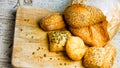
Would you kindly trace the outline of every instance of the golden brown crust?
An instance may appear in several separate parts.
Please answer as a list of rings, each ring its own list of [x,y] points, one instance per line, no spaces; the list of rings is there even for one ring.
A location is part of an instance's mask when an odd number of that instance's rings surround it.
[[[71,33],[68,31],[52,31],[48,32],[48,35],[50,47],[50,51],[64,51],[65,49],[65,45],[68,38],[71,37]]]
[[[89,48],[88,48],[87,52],[85,54],[83,61],[84,66],[87,68],[100,68],[101,67],[104,60],[105,53],[105,49],[101,47],[91,47]]]
[[[66,52],[70,59],[71,58],[73,60],[81,60],[85,53],[87,49],[87,48],[84,43],[82,39],[76,36],[73,36],[67,40],[66,47]]]
[[[105,58],[105,60],[104,60],[101,68],[111,68],[114,62],[114,60],[116,56],[117,52],[115,47],[111,44],[109,44],[105,46],[106,53]]]
[[[106,19],[104,15],[101,10],[93,6],[91,6],[80,4],[74,4],[72,5],[67,7],[64,11],[64,16],[67,24],[72,27],[75,28],[79,28],[85,26],[93,25],[94,24],[99,23],[104,20]]]
[[[87,5],[87,6],[84,7],[91,13],[91,23],[96,24],[94,23],[99,23],[107,19],[106,18],[106,17],[100,9],[96,7]]]
[[[79,37],[83,39],[83,41],[87,44],[89,44],[89,46],[105,46],[105,45],[109,39],[109,36],[107,30],[107,23],[109,22],[105,21],[101,23],[100,23],[90,26],[86,27],[88,26],[80,28],[72,28],[70,27],[69,29],[73,35],[79,36]]]
[[[64,16],[66,23],[72,27],[76,27],[85,26],[89,24],[89,21],[91,17],[90,12],[89,12],[83,7],[81,6],[83,5],[72,5],[68,7],[67,7],[64,12]]]
[[[86,68],[111,68],[113,64],[116,54],[116,48],[114,46],[110,45],[106,46],[104,48],[102,47],[92,47],[88,48],[88,49],[85,54],[83,59],[83,63]]]
[[[58,13],[55,13],[42,19],[40,23],[41,28],[47,31],[60,29],[65,27],[65,23],[64,23],[62,15]]]

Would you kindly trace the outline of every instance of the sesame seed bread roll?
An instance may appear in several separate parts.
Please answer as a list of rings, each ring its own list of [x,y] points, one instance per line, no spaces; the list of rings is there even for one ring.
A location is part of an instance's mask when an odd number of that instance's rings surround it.
[[[86,68],[100,68],[102,66],[104,59],[104,57],[106,53],[105,54],[105,49],[101,47],[92,47],[88,48],[88,49],[85,54],[83,59],[83,63]]]
[[[92,25],[100,22],[106,19],[106,18],[100,9],[93,6],[86,5],[82,4],[75,4],[68,6],[64,11],[64,16],[66,23],[70,26],[74,28],[80,28],[80,27]]]
[[[64,17],[66,22],[69,26],[73,27],[77,28],[75,27],[88,26],[90,22],[91,15],[89,11],[86,10],[88,9],[85,9],[82,5],[76,4],[74,5],[68,6],[64,11]]]
[[[83,63],[86,68],[111,68],[113,64],[114,60],[116,56],[116,48],[112,45],[108,45],[103,48],[104,47],[92,47],[88,48],[88,49],[85,54],[83,59]]]
[[[48,31],[61,29],[65,27],[65,25],[62,15],[58,13],[55,13],[42,19],[40,23],[40,26],[43,30]]]

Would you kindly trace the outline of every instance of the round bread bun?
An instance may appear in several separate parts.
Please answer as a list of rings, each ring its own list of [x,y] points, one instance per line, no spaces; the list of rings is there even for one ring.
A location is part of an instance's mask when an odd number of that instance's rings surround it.
[[[65,25],[62,15],[58,13],[54,13],[54,14],[48,16],[42,19],[42,21],[40,23],[41,28],[44,30],[48,31],[61,29],[65,27]]]
[[[80,4],[75,4],[68,6],[64,11],[64,16],[66,23],[70,26],[74,28],[79,28],[85,26],[94,25],[92,24],[98,23],[104,20],[105,18],[105,17],[101,10],[93,6],[91,6]]]
[[[85,53],[87,48],[87,45],[86,47],[82,39],[76,36],[71,36],[73,37],[69,38],[66,44],[66,52],[70,59],[75,60],[81,60]]]

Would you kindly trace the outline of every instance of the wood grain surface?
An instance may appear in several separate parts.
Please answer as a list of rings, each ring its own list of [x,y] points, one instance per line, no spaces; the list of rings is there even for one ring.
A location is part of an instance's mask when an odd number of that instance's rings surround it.
[[[85,68],[82,65],[81,61],[73,61],[68,58],[65,53],[66,52],[49,52],[49,47],[47,37],[47,32],[45,32],[39,27],[38,22],[39,22],[41,18],[45,17],[45,16],[50,14],[54,12],[50,11],[47,11],[49,10],[35,8],[31,7],[26,7],[22,6],[18,8],[17,13],[15,29],[14,41],[13,52],[12,59],[12,63],[14,67],[31,68],[57,68],[55,67],[60,68]]]

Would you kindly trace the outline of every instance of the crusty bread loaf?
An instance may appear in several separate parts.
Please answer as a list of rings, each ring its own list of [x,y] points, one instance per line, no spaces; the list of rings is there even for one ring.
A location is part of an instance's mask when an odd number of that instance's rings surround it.
[[[83,59],[83,63],[86,68],[111,68],[113,64],[115,56],[116,56],[116,50],[114,46],[110,45],[107,46],[103,48],[104,47],[91,47],[87,49],[89,50],[87,50]]]
[[[73,36],[71,37],[67,40],[66,47],[66,52],[70,59],[71,58],[73,60],[81,60],[85,53],[87,49],[87,45],[86,47],[83,41],[80,37],[74,36]]]
[[[80,4],[75,4],[68,6],[64,11],[64,16],[66,23],[70,26],[74,28],[80,28],[80,27],[92,25],[100,22],[106,19],[106,18],[100,9],[93,6],[86,5]]]
[[[68,6],[64,11],[64,17],[66,22],[69,26],[69,29],[73,35],[78,36],[83,39],[84,42],[90,46],[105,46],[105,44],[109,41],[109,37],[107,29],[107,27],[108,21],[107,23],[106,18],[103,13],[100,9],[93,6],[91,6],[83,4],[75,4]]]
[[[89,27],[75,28],[69,27],[69,29],[73,35],[78,36],[83,39],[83,41],[87,44],[89,44],[89,46],[105,46],[105,45],[109,39],[109,36],[107,30],[107,23],[109,22],[105,21],[104,22],[89,26]]]
[[[64,23],[62,15],[58,13],[55,13],[51,15],[46,17],[41,20],[40,25],[43,30],[49,31],[54,30],[61,29],[65,27],[65,23]]]

